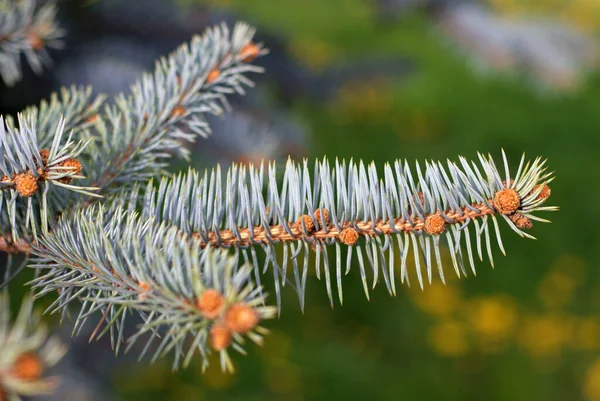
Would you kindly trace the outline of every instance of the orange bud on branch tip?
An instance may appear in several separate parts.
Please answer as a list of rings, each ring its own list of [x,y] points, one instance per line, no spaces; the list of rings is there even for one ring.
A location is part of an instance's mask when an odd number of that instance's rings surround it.
[[[520,198],[518,193],[514,189],[506,188],[495,193],[494,199],[494,206],[500,213],[504,214],[509,215],[513,213],[519,208],[520,204]]]
[[[19,194],[24,197],[30,197],[34,195],[38,189],[38,185],[37,178],[30,173],[22,173],[15,176],[14,180],[16,189]]]
[[[221,351],[226,348],[231,344],[231,337],[232,337],[230,329],[224,326],[216,325],[212,327],[210,334],[211,336],[212,347],[217,351]]]
[[[21,380],[26,381],[33,381],[39,379],[42,375],[44,367],[38,356],[33,353],[24,353],[18,357],[10,371],[10,375]]]
[[[239,56],[242,60],[243,61],[247,63],[251,62],[257,57],[260,55],[260,49],[257,45],[252,42],[251,42],[246,45],[240,50]]]
[[[205,318],[210,319],[215,319],[220,315],[222,310],[225,303],[225,299],[223,295],[218,291],[214,289],[206,289],[202,294],[196,301],[196,306],[202,313]]]
[[[244,334],[250,331],[258,324],[260,320],[258,312],[253,308],[243,303],[238,303],[231,306],[227,312],[226,317],[226,326],[236,333]]]

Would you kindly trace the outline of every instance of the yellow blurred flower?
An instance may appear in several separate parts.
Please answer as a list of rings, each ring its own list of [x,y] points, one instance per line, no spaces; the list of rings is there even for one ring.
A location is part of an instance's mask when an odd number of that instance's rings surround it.
[[[522,319],[518,335],[518,341],[521,347],[530,355],[535,358],[549,358],[559,356],[565,344],[569,341],[571,334],[572,326],[568,320],[552,314],[540,316],[532,315]]]
[[[585,277],[586,265],[578,256],[566,254],[560,256],[551,266],[549,272],[539,285],[538,290],[538,296],[544,305],[549,308],[561,308],[567,305],[571,299],[574,291]]]
[[[584,317],[575,320],[571,341],[572,341],[572,347],[577,350],[586,351],[591,351],[600,349],[600,318],[594,317]]]
[[[585,397],[588,401],[600,401],[600,357],[588,368],[584,376],[582,387],[583,393]]]
[[[467,314],[467,320],[473,332],[475,337],[483,352],[497,352],[505,348],[508,343],[511,339],[517,324],[519,314],[515,301],[508,295],[500,294],[490,296],[474,298],[468,301],[465,310]]]
[[[463,323],[453,320],[445,320],[438,323],[429,329],[428,335],[428,339],[434,351],[439,355],[449,357],[459,357],[465,355],[469,350],[469,344],[466,331]]]
[[[383,115],[392,109],[393,103],[393,94],[388,88],[389,85],[386,79],[382,77],[374,77],[371,79],[363,81],[354,80],[347,83],[340,88],[335,98],[330,105],[333,116],[339,123],[352,123],[358,121],[367,121],[371,122],[377,119],[381,119]]]
[[[319,72],[325,69],[338,55],[334,46],[329,43],[324,42],[314,38],[308,38],[304,37],[299,40],[292,40],[290,47],[291,51],[295,58],[305,65],[305,66],[314,71]]]
[[[431,315],[439,317],[448,316],[456,310],[461,300],[460,289],[455,285],[450,284],[445,285],[440,282],[434,282],[432,285],[427,287],[425,291],[423,291],[419,288],[413,288],[407,293],[410,295],[411,299],[418,308]]]

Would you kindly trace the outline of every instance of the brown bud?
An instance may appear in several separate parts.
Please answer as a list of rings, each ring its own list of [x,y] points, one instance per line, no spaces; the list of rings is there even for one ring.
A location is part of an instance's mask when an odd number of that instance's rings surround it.
[[[27,39],[29,43],[34,50],[38,51],[42,49],[44,45],[44,41],[43,40],[38,33],[34,31],[30,31],[27,36]]]
[[[33,381],[39,379],[42,375],[44,367],[38,356],[33,353],[28,352],[20,355],[15,362],[9,374],[14,377],[21,380],[26,381]]]
[[[69,158],[58,165],[65,168],[60,171],[66,173],[66,172],[74,174],[79,174],[82,170],[82,165],[78,160],[73,158]],[[68,184],[72,181],[72,177],[64,177],[58,180],[58,181],[63,183]]]
[[[302,230],[302,221],[304,221],[304,224],[308,233],[312,232],[315,228],[314,223],[310,216],[306,215],[302,215],[296,222],[298,229]]]
[[[202,294],[197,300],[196,303],[197,308],[201,311],[204,317],[208,319],[213,319],[217,318],[220,314],[225,303],[225,299],[222,294],[218,291],[214,289],[206,289]]]
[[[315,210],[314,215],[315,218],[320,227],[323,224],[321,216],[321,212],[322,214],[326,224],[330,224],[329,214],[328,210],[324,208],[320,208],[320,209]]]
[[[513,213],[519,208],[520,204],[520,198],[518,193],[514,189],[506,188],[496,192],[494,199],[494,206],[500,213],[504,214],[509,215]]]
[[[533,224],[531,220],[527,217],[519,213],[515,213],[509,216],[509,217],[516,227],[520,229],[529,229],[531,228]]]
[[[230,329],[224,326],[218,325],[214,325],[211,330],[211,336],[212,346],[216,351],[220,351],[228,347],[231,343],[231,333]]]
[[[148,292],[151,290],[150,285],[144,282],[139,282],[139,287],[140,291],[138,295],[138,300],[143,301],[145,301],[148,297]]]
[[[98,121],[99,117],[98,114],[94,114],[90,116],[84,121],[87,123],[93,124],[94,123],[97,121]]]
[[[185,113],[185,108],[181,106],[176,106],[173,110],[171,114],[171,117],[182,117]]]
[[[346,245],[350,246],[354,245],[357,241],[359,237],[359,234],[354,228],[350,227],[346,227],[340,232],[340,236],[339,237],[341,242]]]
[[[226,326],[236,333],[244,334],[253,329],[258,323],[260,319],[258,313],[254,308],[242,303],[238,303],[231,306],[228,310],[226,316]]]
[[[45,166],[47,165],[50,153],[51,152],[47,149],[42,149],[41,151],[40,149],[41,163],[44,167]]]
[[[15,176],[14,180],[17,192],[24,197],[29,197],[33,196],[36,192],[38,188],[37,178],[30,173],[22,173]]]
[[[215,80],[219,78],[220,74],[219,70],[215,68],[216,69],[212,69],[208,74],[206,79],[206,83],[210,84],[211,83],[215,81]]]
[[[550,187],[546,184],[539,184],[535,186],[534,187],[532,191],[534,193],[538,191],[541,186],[542,188],[540,192],[536,198],[538,200],[544,200],[551,196],[551,191]]]
[[[246,45],[240,50],[239,56],[242,60],[243,61],[247,63],[252,62],[255,58],[259,56],[260,52],[260,48],[257,45],[252,42],[251,42]]]
[[[442,234],[445,229],[446,220],[442,216],[438,214],[431,214],[426,217],[424,225],[424,231],[431,235],[437,235]]]

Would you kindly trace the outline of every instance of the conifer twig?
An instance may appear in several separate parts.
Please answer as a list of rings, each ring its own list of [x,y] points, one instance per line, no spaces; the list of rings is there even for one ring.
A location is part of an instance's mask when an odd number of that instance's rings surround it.
[[[35,0],[0,0],[0,76],[7,86],[12,86],[22,78],[21,54],[24,54],[34,73],[40,73],[44,65],[48,65],[52,62],[45,48],[58,48],[62,47],[61,39],[65,32],[56,25],[56,8],[53,1],[46,2]]]

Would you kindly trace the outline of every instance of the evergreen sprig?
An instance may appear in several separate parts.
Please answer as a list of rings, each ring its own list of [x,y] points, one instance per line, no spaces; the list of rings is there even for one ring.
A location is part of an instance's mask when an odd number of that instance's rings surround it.
[[[43,233],[48,231],[49,216],[53,216],[64,210],[65,190],[92,196],[95,188],[78,186],[71,183],[74,179],[81,179],[82,166],[78,159],[89,140],[81,139],[76,142],[71,134],[65,139],[65,120],[60,118],[52,134],[46,134],[42,141],[38,141],[35,121],[32,116],[18,114],[18,128],[11,127],[0,115],[0,199],[0,231],[5,238],[9,232],[12,242],[19,241],[22,236],[26,241],[37,239],[40,222]],[[41,149],[38,144],[46,144],[51,136],[52,141],[48,148]]]
[[[152,361],[172,350],[175,355],[173,366],[187,365],[196,350],[202,355],[204,368],[208,365],[207,356],[211,353],[207,341],[219,352],[223,369],[233,369],[227,350],[229,346],[243,353],[244,336],[261,345],[266,330],[256,324],[261,320],[273,317],[275,309],[264,305],[265,297],[260,288],[255,288],[250,276],[252,268],[248,265],[238,266],[238,260],[223,250],[203,249],[198,241],[185,235],[175,227],[157,223],[152,219],[140,218],[137,213],[117,206],[110,209],[92,206],[69,219],[63,219],[51,233],[40,240],[33,250],[37,257],[31,266],[43,270],[43,274],[31,283],[40,290],[37,296],[56,291],[60,294],[48,311],[66,314],[68,305],[75,300],[81,300],[81,308],[76,319],[74,333],[78,332],[89,317],[96,312],[102,312],[105,324],[99,335],[110,332],[111,341],[117,353],[123,340],[126,319],[135,311],[143,321],[136,333],[127,340],[128,350],[141,338],[148,337],[139,357],[146,355],[156,340]]]
[[[21,58],[23,54],[35,73],[40,73],[45,66],[49,65],[51,61],[46,48],[61,48],[64,32],[56,23],[56,10],[55,3],[51,1],[46,2],[35,0],[0,0],[0,76],[7,86],[12,86],[22,78],[22,71]]]
[[[91,338],[109,335],[116,352],[136,348],[153,360],[170,353],[174,356],[173,367],[186,366],[197,351],[206,367],[210,352],[219,352],[222,369],[232,369],[229,350],[243,352],[247,339],[260,344],[266,331],[259,323],[281,311],[281,288],[287,284],[297,291],[303,309],[309,267],[313,258],[317,277],[323,276],[332,306],[335,283],[339,299],[343,303],[342,276],[358,267],[366,296],[382,279],[391,294],[395,294],[397,266],[401,283],[409,284],[409,259],[413,260],[419,286],[432,282],[435,271],[445,281],[440,246],[447,246],[457,276],[467,276],[468,266],[475,275],[475,256],[483,259],[484,251],[493,265],[493,241],[504,254],[498,219],[525,238],[534,221],[546,222],[537,213],[558,209],[545,204],[553,177],[541,158],[526,162],[524,155],[513,174],[503,151],[503,165],[498,169],[490,156],[478,155],[478,164],[461,157],[458,162],[427,162],[412,169],[406,160],[384,165],[379,171],[374,163],[317,160],[311,170],[307,159],[298,164],[290,160],[281,173],[274,162],[251,165],[235,164],[223,174],[219,166],[202,174],[193,170],[172,177],[164,171],[172,154],[189,159],[185,144],[210,134],[206,114],[219,114],[228,108],[227,95],[242,94],[252,83],[246,75],[263,70],[249,63],[268,51],[253,41],[254,29],[240,22],[231,30],[225,25],[213,27],[158,62],[155,69],[132,86],[130,95],[119,95],[108,104],[103,96],[93,97],[90,89],[71,87],[37,107],[29,107],[14,120],[0,117],[0,250],[34,256],[28,265],[37,271],[31,284],[38,296],[57,294],[47,312],[69,316],[75,307],[74,335],[93,316],[102,315]],[[277,307],[267,306],[261,283],[262,277],[269,269],[273,277]],[[126,333],[126,321],[141,322],[133,334]]]
[[[531,228],[532,220],[548,221],[537,216],[537,212],[557,209],[542,205],[549,195],[549,184],[553,179],[540,158],[526,164],[524,155],[516,172],[511,176],[506,158],[503,152],[504,168],[499,172],[490,156],[479,155],[480,167],[461,156],[460,163],[448,162],[446,168],[439,162],[427,162],[424,171],[417,162],[414,175],[406,160],[385,165],[380,177],[374,163],[366,166],[362,163],[337,161],[332,167],[326,159],[316,162],[311,173],[307,159],[302,164],[288,161],[280,184],[275,163],[257,166],[233,165],[223,177],[219,168],[203,175],[191,170],[172,179],[164,177],[156,189],[150,184],[143,203],[143,216],[174,224],[187,234],[198,238],[205,247],[233,248],[253,264],[258,284],[261,270],[255,249],[262,249],[266,256],[265,269],[272,265],[278,304],[280,305],[280,286],[291,280],[303,304],[309,258],[315,253],[316,273],[320,278],[322,265],[328,295],[333,305],[332,276],[335,275],[340,303],[343,302],[342,277],[357,263],[365,293],[368,298],[367,263],[372,274],[374,288],[381,274],[390,293],[395,294],[395,250],[400,257],[400,281],[409,283],[407,264],[411,246],[419,285],[423,288],[424,273],[431,284],[435,262],[439,276],[444,281],[439,241],[444,238],[450,250],[454,270],[459,277],[467,274],[461,247],[463,243],[470,268],[475,275],[472,233],[478,256],[483,261],[482,242],[493,266],[491,237],[495,236],[498,247],[504,252],[498,221],[500,215],[518,235],[534,238],[524,230]],[[335,257],[329,257],[329,246],[335,246]],[[282,257],[276,250],[276,244],[282,244]],[[290,279],[287,274],[291,262],[293,273]],[[342,247],[347,248],[346,257],[342,257]]]
[[[257,167],[234,164],[224,177],[219,168],[203,175],[194,171],[163,179],[155,189],[151,181],[142,197],[137,188],[112,198],[109,208],[91,207],[61,222],[33,248],[38,258],[33,266],[44,271],[32,284],[40,296],[57,290],[60,294],[48,311],[66,314],[72,301],[83,301],[75,326],[76,332],[91,314],[102,311],[105,324],[101,333],[109,332],[117,352],[124,335],[125,320],[131,311],[138,311],[144,322],[127,342],[130,349],[141,335],[150,335],[141,355],[147,353],[152,342],[159,338],[152,360],[171,350],[175,351],[174,367],[188,363],[194,349],[198,349],[206,363],[208,332],[212,338],[212,348],[221,351],[223,368],[231,368],[227,350],[232,331],[227,312],[224,316],[220,305],[246,304],[255,316],[252,327],[261,319],[271,317],[274,309],[262,307],[261,273],[272,271],[279,310],[281,286],[289,282],[299,294],[302,307],[310,259],[314,257],[317,277],[324,275],[328,295],[333,305],[332,277],[335,273],[339,298],[343,302],[342,276],[348,274],[354,264],[358,265],[365,292],[369,296],[368,274],[372,276],[372,288],[382,276],[390,293],[395,294],[395,270],[398,262],[401,282],[409,284],[408,258],[412,252],[419,284],[423,287],[425,274],[431,284],[435,264],[442,282],[444,278],[440,248],[443,238],[448,247],[456,275],[467,275],[464,252],[474,274],[474,250],[482,260],[484,246],[493,265],[491,236],[504,254],[498,221],[501,216],[518,235],[533,238],[528,232],[533,220],[545,222],[537,212],[557,210],[551,206],[542,206],[551,193],[548,185],[553,179],[541,158],[526,163],[523,155],[515,173],[511,174],[503,152],[504,169],[498,171],[491,157],[479,155],[480,166],[461,157],[459,163],[427,162],[424,170],[416,163],[415,175],[406,161],[385,165],[380,179],[374,164],[317,161],[311,175],[306,159],[301,165],[289,160],[280,185],[274,163]],[[217,305],[221,320],[211,320],[202,301],[207,289],[215,290],[208,305]],[[189,336],[196,345],[186,349],[183,343]],[[263,249],[265,263],[260,265],[257,249]],[[334,257],[329,256],[329,246],[335,246]],[[241,350],[242,337],[235,337],[240,343],[233,347]],[[260,343],[259,331],[250,337]],[[161,326],[167,326],[166,333],[160,335]],[[219,342],[219,329],[226,340]]]
[[[188,152],[184,143],[194,141],[195,136],[209,136],[210,130],[205,121],[205,113],[219,114],[228,106],[226,95],[245,93],[243,87],[253,84],[244,74],[263,70],[248,63],[268,52],[262,46],[251,41],[255,31],[246,24],[238,22],[231,31],[225,24],[208,30],[204,35],[194,37],[190,44],[183,45],[169,56],[158,61],[154,73],[146,75],[134,85],[130,96],[119,95],[111,105],[105,105],[105,96],[93,96],[91,88],[72,87],[61,91],[61,96],[53,94],[50,101],[25,109],[17,123],[10,117],[1,129],[6,131],[5,137],[20,138],[24,141],[6,139],[6,155],[0,155],[0,160],[9,157],[11,153],[23,153],[28,163],[11,161],[3,172],[8,178],[2,188],[14,188],[17,184],[10,178],[19,173],[31,173],[31,191],[22,193],[15,189],[5,198],[10,212],[5,218],[6,224],[1,227],[1,233],[12,232],[12,237],[3,239],[2,250],[24,249],[20,240],[27,242],[36,238],[40,228],[45,231],[64,212],[73,208],[77,202],[82,207],[92,204],[93,200],[165,172],[166,161],[173,153],[188,158]],[[68,185],[69,177],[63,176],[51,182],[62,187],[89,195],[83,198],[39,187],[45,176],[34,173],[43,158],[39,153],[50,143],[65,149],[72,147],[71,138],[78,138],[78,145],[68,159],[76,159],[78,164],[73,178],[87,178],[80,187]],[[65,145],[60,142],[66,128],[71,132]],[[66,158],[62,152],[56,162],[64,164]],[[60,167],[52,167],[51,171],[64,171]]]
[[[27,397],[44,394],[52,391],[56,384],[56,379],[47,376],[46,370],[56,364],[64,356],[66,349],[55,336],[50,336],[46,327],[41,324],[40,314],[32,310],[33,301],[29,298],[25,299],[14,322],[11,318],[7,292],[3,290],[0,294],[0,399],[10,401],[20,401],[23,397]]]
[[[169,56],[158,61],[153,74],[147,74],[132,87],[130,96],[119,95],[114,105],[106,107],[102,116],[95,125],[94,142],[90,150],[95,166],[107,166],[91,171],[90,178],[93,186],[99,187],[102,192],[123,190],[123,186],[146,180],[158,174],[165,174],[163,167],[167,166],[166,159],[173,153],[188,159],[189,153],[184,144],[195,140],[196,136],[207,137],[211,132],[205,118],[205,113],[220,114],[228,107],[227,95],[245,93],[244,87],[254,85],[245,74],[263,72],[262,68],[248,63],[268,52],[262,46],[251,41],[256,30],[243,23],[237,23],[231,31],[225,24],[209,29],[204,35],[194,37],[189,45],[184,44]]]

